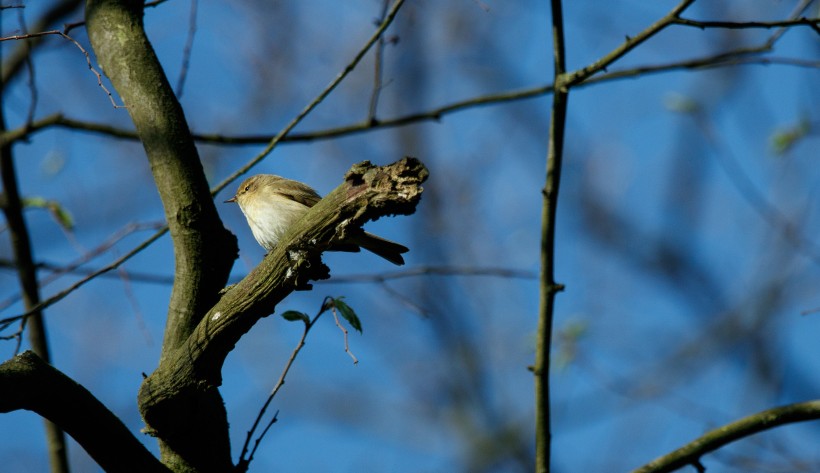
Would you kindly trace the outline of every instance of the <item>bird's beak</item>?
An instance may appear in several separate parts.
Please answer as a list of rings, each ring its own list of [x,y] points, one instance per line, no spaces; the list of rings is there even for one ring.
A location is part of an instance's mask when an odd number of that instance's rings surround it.
[[[233,197],[229,199],[224,201],[224,203],[235,203],[236,201],[236,196],[233,196]]]

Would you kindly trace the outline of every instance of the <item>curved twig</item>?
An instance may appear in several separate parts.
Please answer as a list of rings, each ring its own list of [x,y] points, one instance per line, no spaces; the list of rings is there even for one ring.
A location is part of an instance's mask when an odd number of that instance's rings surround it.
[[[662,473],[671,472],[687,465],[698,465],[702,456],[718,449],[734,441],[786,424],[820,419],[820,400],[792,404],[763,411],[746,417],[713,430],[684,446],[668,454],[664,455],[633,471],[632,473]]]

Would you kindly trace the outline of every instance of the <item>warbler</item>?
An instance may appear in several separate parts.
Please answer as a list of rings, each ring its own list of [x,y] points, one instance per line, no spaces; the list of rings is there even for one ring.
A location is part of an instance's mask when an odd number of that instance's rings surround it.
[[[260,174],[244,179],[233,197],[224,202],[229,203],[237,203],[246,218],[255,239],[262,247],[269,251],[273,249],[289,227],[306,214],[311,207],[321,200],[321,196],[312,188],[301,182],[269,174]],[[397,265],[404,265],[402,254],[410,251],[407,247],[364,231],[351,235],[341,242],[333,245],[329,250],[338,251],[358,251],[361,247]]]

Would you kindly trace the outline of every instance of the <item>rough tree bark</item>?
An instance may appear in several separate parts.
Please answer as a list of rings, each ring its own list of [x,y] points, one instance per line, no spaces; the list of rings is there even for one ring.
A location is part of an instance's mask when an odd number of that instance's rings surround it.
[[[428,171],[416,158],[405,158],[389,166],[379,167],[366,162],[354,166],[345,176],[344,182],[309,211],[280,241],[259,266],[237,285],[223,289],[238,251],[235,237],[222,226],[185,118],[143,29],[141,0],[87,0],[87,31],[98,61],[125,104],[144,147],[165,212],[175,251],[175,280],[168,311],[164,342],[158,368],[144,380],[137,399],[149,433],[159,440],[161,457],[158,461],[139,442],[93,395],[29,351],[0,365],[0,411],[30,409],[62,426],[108,471],[224,472],[233,470],[225,406],[218,391],[223,361],[239,340],[259,319],[272,313],[277,303],[296,289],[310,288],[309,281],[327,278],[330,270],[321,262],[321,252],[350,233],[360,231],[363,223],[387,215],[412,213],[419,200]]]
[[[191,416],[197,415],[195,402],[205,391],[218,396],[217,388],[221,383],[221,367],[228,354],[239,340],[259,319],[272,313],[276,305],[294,290],[309,288],[308,281],[328,278],[330,272],[320,259],[321,252],[335,242],[343,240],[348,232],[360,231],[365,222],[386,215],[412,213],[421,196],[421,184],[427,177],[427,169],[417,159],[405,158],[389,166],[378,167],[366,162],[356,165],[346,174],[344,182],[315,206],[283,236],[278,244],[253,271],[240,282],[226,290],[221,298],[202,319],[185,344],[163,359],[158,369],[144,381],[139,394],[139,406],[150,432],[185,455],[186,460],[197,465],[196,471],[220,471],[210,465],[194,462],[204,446],[190,436],[188,423]]]
[[[194,327],[217,299],[219,291],[224,287],[238,250],[235,237],[225,229],[216,211],[202,167],[183,112],[143,29],[143,2],[139,0],[88,0],[86,6],[87,32],[98,61],[125,104],[144,147],[165,210],[165,214],[174,246],[175,262],[175,278],[167,318],[161,361],[184,344]],[[163,462],[178,471],[212,468],[227,471],[231,465],[227,418],[222,400],[216,389],[203,389],[190,399],[186,433],[189,443],[173,445],[160,441]],[[198,460],[195,466],[187,462],[192,459]],[[197,451],[188,451],[188,444]]]
[[[107,471],[174,472],[224,472],[233,470],[229,449],[225,463],[217,465],[206,462],[214,457],[207,439],[203,440],[190,427],[212,422],[210,429],[225,428],[219,437],[228,435],[227,425],[222,418],[193,418],[206,414],[198,403],[206,395],[221,403],[217,387],[221,384],[221,367],[228,354],[240,339],[259,319],[272,313],[278,303],[294,290],[310,288],[309,281],[327,278],[330,273],[320,258],[322,252],[351,232],[361,231],[363,223],[388,215],[413,213],[423,190],[421,185],[428,175],[426,168],[415,158],[405,158],[388,166],[378,167],[366,162],[355,165],[346,175],[343,183],[311,209],[306,216],[291,228],[258,266],[239,283],[224,290],[217,301],[200,321],[183,344],[163,357],[158,368],[143,383],[138,398],[140,410],[147,424],[147,432],[157,437],[163,447],[162,462],[157,461],[121,423],[89,392],[29,351],[0,365],[0,413],[21,409],[31,410],[61,426]]]

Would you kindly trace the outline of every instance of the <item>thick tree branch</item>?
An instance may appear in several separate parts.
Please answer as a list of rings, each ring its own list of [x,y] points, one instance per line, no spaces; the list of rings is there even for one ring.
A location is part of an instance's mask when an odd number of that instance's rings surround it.
[[[58,425],[71,435],[105,471],[114,472],[132,471],[165,473],[169,471],[135,438],[123,423],[86,389],[42,360],[32,352],[26,351],[0,365],[0,412],[9,412],[23,409],[33,411]]]
[[[238,252],[236,238],[224,228],[216,210],[209,187],[182,109],[146,36],[142,22],[143,6],[141,0],[87,0],[86,27],[98,61],[125,103],[147,155],[156,185],[163,203],[169,230],[174,243],[175,277],[169,306],[160,364],[184,345],[189,336],[207,310],[217,301]],[[174,471],[227,471],[231,466],[230,442],[224,404],[216,389],[193,392],[186,407],[175,419],[186,425],[186,443],[172,446],[159,442],[163,462]]]
[[[665,473],[674,471],[687,465],[699,465],[701,457],[739,439],[745,438],[760,432],[786,424],[820,419],[820,399],[801,403],[797,403],[766,410],[712,430],[692,442],[633,471],[633,473]]]
[[[146,152],[165,210],[165,214],[174,243],[176,276],[170,304],[163,353],[177,348],[186,338],[204,313],[216,300],[218,291],[224,286],[231,266],[238,253],[235,237],[224,228],[217,213],[186,119],[143,29],[142,20],[142,1],[88,0],[86,15],[88,34],[98,60],[127,107]]]
[[[378,167],[366,162],[356,165],[346,174],[344,182],[312,208],[306,216],[293,226],[261,263],[239,283],[229,288],[202,320],[185,344],[172,353],[143,384],[139,396],[140,409],[152,433],[179,451],[188,447],[178,447],[188,442],[188,425],[180,422],[180,415],[187,416],[194,407],[188,402],[199,393],[214,392],[221,383],[221,368],[225,358],[239,340],[259,319],[272,313],[278,303],[294,290],[308,288],[308,281],[328,278],[328,269],[320,260],[321,252],[335,241],[343,239],[346,233],[359,231],[364,222],[388,215],[412,214],[421,196],[421,184],[428,175],[426,168],[415,158],[405,158],[389,166]]]

